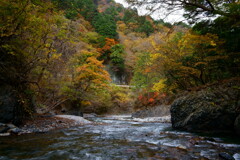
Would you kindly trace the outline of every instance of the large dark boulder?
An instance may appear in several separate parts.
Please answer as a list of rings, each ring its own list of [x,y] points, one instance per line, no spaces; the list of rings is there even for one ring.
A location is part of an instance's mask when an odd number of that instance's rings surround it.
[[[171,106],[170,113],[171,111],[171,119],[173,128],[191,131],[221,131],[219,132],[226,131],[234,131],[234,124],[239,123],[239,121],[235,122],[237,117],[240,112],[240,107],[239,103],[240,97],[240,81],[239,77],[234,79],[223,82],[210,85],[202,89],[197,91],[193,91],[175,100]]]
[[[18,116],[16,114],[18,106],[18,101],[16,93],[12,87],[7,85],[4,85],[0,86],[0,122],[2,123],[6,123],[15,122],[19,121]]]

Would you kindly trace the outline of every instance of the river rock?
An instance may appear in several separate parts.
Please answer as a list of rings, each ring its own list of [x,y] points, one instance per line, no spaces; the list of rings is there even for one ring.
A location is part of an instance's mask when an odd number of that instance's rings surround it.
[[[233,156],[234,159],[236,160],[240,160],[240,154],[239,153],[235,153]]]
[[[230,155],[228,153],[222,152],[223,153],[219,153],[219,157],[220,157],[225,160],[235,160],[235,158],[234,158]]]
[[[240,95],[240,89],[236,86],[240,86],[240,80],[236,78],[225,82],[223,82],[209,86],[204,89],[186,94],[179,98],[175,100],[171,106],[171,119],[173,128],[178,129],[192,131],[234,131],[234,122],[235,124],[235,129],[239,124],[239,119],[235,120],[240,113],[238,102]]]
[[[240,135],[240,114],[236,119],[234,125],[235,131],[238,132],[236,133]]]
[[[0,123],[0,133],[5,133],[10,129],[6,124]]]
[[[93,118],[97,117],[97,114],[93,113],[89,113],[91,114],[83,114],[83,118]]]
[[[18,128],[16,126],[10,123],[11,124],[5,124],[11,129]]]
[[[87,120],[80,116],[70,115],[56,115],[55,117],[63,118],[66,119],[73,120],[75,124],[75,125],[82,124],[88,124],[93,123],[91,121]]]
[[[12,129],[11,129],[7,132],[10,132],[12,134],[17,135],[21,133],[23,131],[19,128],[17,127]]]
[[[67,114],[77,116],[83,117],[83,113],[81,111],[77,110],[69,110],[67,113]]]

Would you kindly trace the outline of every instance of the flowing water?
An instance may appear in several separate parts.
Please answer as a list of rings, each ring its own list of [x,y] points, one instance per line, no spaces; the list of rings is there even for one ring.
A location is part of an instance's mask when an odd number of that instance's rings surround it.
[[[4,137],[0,137],[0,160],[19,159],[44,160],[46,159],[59,160],[71,159],[82,160],[108,160],[117,159],[121,160],[142,159],[152,160],[163,159],[178,159],[182,160],[195,159],[219,159],[219,153],[225,152],[235,157],[235,159],[240,159],[240,144],[237,144],[236,139],[228,140],[215,137],[213,138],[205,138],[191,133],[175,131],[171,129],[171,123],[147,122],[142,121],[138,122],[133,120],[128,116],[110,116],[106,117],[96,118],[91,119],[102,124],[80,126],[61,130],[52,131],[48,133],[40,134],[33,134],[18,136]]]

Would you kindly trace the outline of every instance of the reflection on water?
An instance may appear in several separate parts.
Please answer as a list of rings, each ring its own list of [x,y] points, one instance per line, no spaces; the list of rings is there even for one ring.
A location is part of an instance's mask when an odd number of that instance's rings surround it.
[[[131,121],[129,116],[109,116],[107,117],[97,118],[91,119],[97,122],[102,122],[101,125],[89,125],[54,131],[43,134],[36,134],[8,137],[0,137],[0,160],[19,159],[43,160],[48,159],[58,160],[71,159],[103,160],[120,159],[169,159],[217,159],[220,152],[225,152],[233,156],[238,160],[240,156],[240,145],[232,143],[230,144],[217,137],[214,141],[186,132],[179,132],[171,130],[171,124],[167,123],[151,122],[142,122]]]

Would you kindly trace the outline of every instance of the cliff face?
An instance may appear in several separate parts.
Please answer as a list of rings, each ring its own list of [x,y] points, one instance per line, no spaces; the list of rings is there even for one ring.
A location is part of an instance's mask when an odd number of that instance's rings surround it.
[[[225,82],[223,82],[209,86],[199,91],[192,92],[179,98],[175,100],[171,106],[172,125],[174,129],[179,129],[191,131],[212,131],[229,132],[238,131],[239,129],[240,102],[240,78],[236,78]]]

